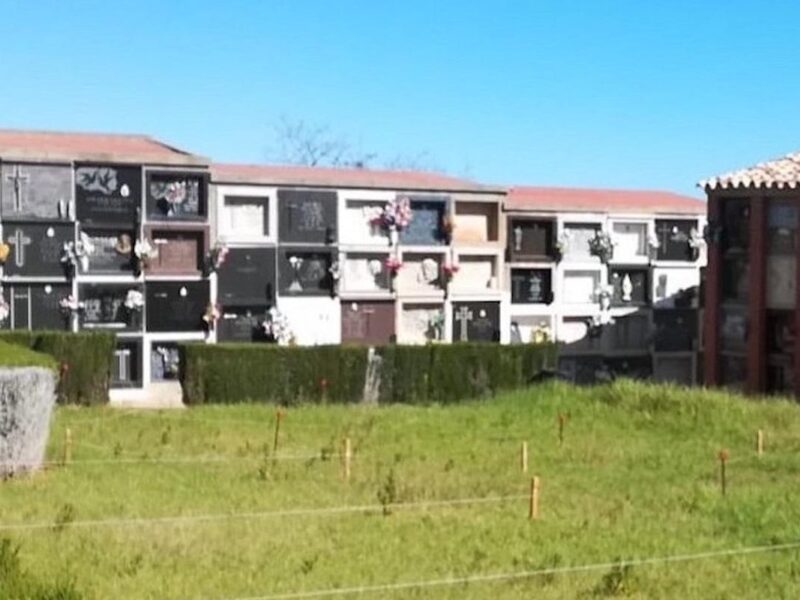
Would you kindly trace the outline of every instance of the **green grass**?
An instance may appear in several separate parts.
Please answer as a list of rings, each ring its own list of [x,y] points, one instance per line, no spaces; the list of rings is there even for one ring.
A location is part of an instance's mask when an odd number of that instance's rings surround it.
[[[283,593],[599,563],[617,560],[690,553],[800,540],[800,407],[789,402],[744,400],[723,394],[620,382],[610,387],[584,388],[547,385],[481,402],[425,407],[308,406],[289,409],[283,422],[278,456],[336,453],[344,436],[351,437],[355,455],[351,482],[344,482],[338,458],[272,461],[274,407],[260,405],[208,406],[173,412],[136,412],[102,408],[58,408],[49,450],[52,459],[61,458],[65,427],[72,429],[74,464],[0,485],[0,523],[52,523],[46,530],[0,531],[20,545],[22,566],[43,581],[71,581],[88,598],[217,599],[263,597]],[[480,599],[587,598],[619,595],[632,598],[796,598],[800,589],[800,550],[669,564],[540,576],[512,582],[478,583],[365,594],[365,598]],[[532,473],[541,476],[541,520],[528,521],[526,499],[492,504],[327,515],[305,515],[103,527],[75,527],[82,520],[248,512],[379,503],[379,496],[401,502],[527,493]],[[140,458],[229,457],[228,463],[172,464],[126,462]],[[730,451],[728,495],[720,496],[716,454],[722,446]],[[520,441],[530,444],[530,474],[519,472]],[[753,452],[756,429],[766,432],[766,454],[760,458]],[[558,444],[557,413],[568,414],[563,445]]]
[[[24,347],[0,341],[0,366],[10,367],[29,366],[33,366],[44,367],[54,369],[58,366],[55,359],[47,355],[39,353]]]

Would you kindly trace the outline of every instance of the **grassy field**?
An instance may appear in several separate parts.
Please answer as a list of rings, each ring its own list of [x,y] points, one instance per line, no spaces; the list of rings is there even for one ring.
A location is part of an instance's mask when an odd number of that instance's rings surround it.
[[[277,455],[272,451],[275,407],[247,405],[158,412],[63,408],[56,413],[48,457],[59,460],[67,426],[74,437],[71,465],[0,484],[0,536],[20,545],[21,564],[41,581],[72,580],[84,598],[234,599],[316,597],[302,592],[564,567],[800,541],[800,406],[780,401],[747,401],[721,394],[619,382],[613,386],[579,389],[555,383],[485,401],[444,407],[304,407],[288,410],[282,422]],[[547,574],[512,580],[368,592],[359,598],[581,598],[613,596],[640,598],[796,598],[800,592],[800,549],[681,562]],[[513,497],[499,502],[382,508],[381,504],[500,496]],[[529,522],[526,496],[533,473],[541,477],[541,519]],[[345,483],[338,453],[344,436],[353,440],[352,479]],[[723,447],[730,451],[727,496],[720,495],[717,453]],[[379,510],[305,513],[300,509],[376,505]],[[147,521],[161,517],[237,514],[220,520]],[[529,474],[520,472],[519,448],[523,439],[529,443]],[[766,450],[761,458],[753,452],[756,429],[766,431]],[[567,414],[563,445],[558,440],[557,414]]]

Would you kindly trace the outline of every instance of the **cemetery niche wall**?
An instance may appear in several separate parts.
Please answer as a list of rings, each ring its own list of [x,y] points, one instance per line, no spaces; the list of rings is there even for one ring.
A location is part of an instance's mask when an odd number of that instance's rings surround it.
[[[69,165],[45,164],[9,163],[3,162],[0,166],[0,208],[3,220],[72,220],[72,169]]]

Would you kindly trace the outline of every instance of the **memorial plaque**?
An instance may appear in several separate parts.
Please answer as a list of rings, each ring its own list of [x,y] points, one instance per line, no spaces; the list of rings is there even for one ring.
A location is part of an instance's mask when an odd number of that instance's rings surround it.
[[[746,352],[748,333],[748,323],[746,309],[737,307],[722,307],[720,310],[720,320],[719,337],[722,349],[725,351],[738,352]]]
[[[724,258],[722,262],[722,285],[722,298],[724,302],[743,304],[747,302],[750,284],[749,275],[749,263],[746,258],[735,256]]]
[[[654,360],[654,380],[658,382],[669,383],[686,386],[691,386],[694,382],[694,366],[693,357],[691,356],[656,356]]]
[[[655,223],[655,231],[659,244],[657,255],[657,260],[682,261],[694,261],[695,257],[689,242],[692,229],[697,230],[698,224],[697,220],[673,220],[657,219]]]
[[[603,363],[605,370],[613,378],[625,378],[641,380],[652,378],[652,360],[650,356],[633,356],[631,357],[620,357],[604,358]]]
[[[72,167],[64,165],[47,165],[15,163],[3,163],[0,167],[0,189],[2,217],[4,221],[45,219],[50,220],[71,220],[74,216],[70,214],[72,195]]]
[[[396,289],[403,294],[426,294],[443,292],[443,283],[441,275],[441,265],[444,255],[431,253],[403,253],[403,264],[396,277]]]
[[[749,244],[749,219],[750,215],[749,200],[743,199],[726,199],[721,201],[722,223],[722,234],[721,245],[723,251],[741,251],[746,250]]]
[[[794,362],[788,357],[770,357],[767,362],[767,392],[773,394],[779,394],[789,396],[793,396],[795,391]]]
[[[627,316],[615,318],[614,322],[604,328],[604,335],[610,351],[648,351],[651,335],[650,320],[648,314],[632,314]]]
[[[136,233],[134,229],[119,230],[115,229],[91,229],[83,227],[82,232],[86,237],[91,247],[91,251],[88,257],[88,273],[111,274],[126,274],[133,272],[133,248],[136,238]]]
[[[146,312],[147,332],[166,332],[203,331],[206,325],[203,318],[210,299],[208,281],[151,281],[146,284]]]
[[[558,333],[558,340],[564,344],[562,351],[568,353],[596,353],[601,351],[602,333],[602,328],[594,327],[593,322],[591,317],[564,317]]]
[[[38,276],[61,277],[65,276],[65,270],[61,260],[64,244],[75,241],[74,225],[63,223],[45,223],[5,223],[3,227],[3,238],[10,247],[10,251],[4,266],[6,276]]]
[[[669,267],[667,268],[657,268],[652,271],[654,279],[653,285],[654,305],[659,308],[688,308],[696,306],[700,297],[698,286],[699,275],[695,268]]]
[[[463,293],[482,293],[488,290],[496,290],[498,286],[496,271],[496,257],[492,255],[487,256],[475,255],[460,255],[458,263],[459,269],[453,277],[451,284],[453,290]]]
[[[741,354],[721,354],[719,360],[719,367],[720,383],[724,386],[736,390],[742,390],[746,381],[747,373],[746,356]]]
[[[613,224],[613,240],[616,244],[614,250],[614,260],[621,261],[646,258],[648,254],[647,224],[638,222],[617,222]]]
[[[388,344],[393,340],[395,332],[395,307],[392,301],[384,302],[342,301],[342,343],[357,343],[373,345]]]
[[[26,330],[67,330],[70,324],[68,317],[64,315],[59,305],[60,301],[71,294],[72,289],[69,284],[7,284],[3,287],[4,296],[9,305],[10,313],[5,326],[11,329]]]
[[[794,255],[796,250],[798,221],[798,208],[793,204],[787,202],[769,201],[767,211],[767,253],[773,255]]]
[[[453,302],[452,314],[453,342],[475,341],[488,342],[499,342],[500,338],[499,315],[499,302]]]
[[[600,283],[600,272],[595,270],[575,270],[573,271],[565,271],[563,279],[563,302],[566,304],[583,304],[596,302],[596,291]]]
[[[112,388],[123,388],[140,387],[142,383],[143,360],[142,351],[142,343],[140,339],[118,339],[114,352],[112,363],[111,384]]]
[[[541,220],[525,218],[510,218],[508,222],[508,252],[510,259],[519,261],[528,260],[548,260],[553,254],[553,243],[555,222],[551,220]]]
[[[398,332],[398,339],[401,343],[422,344],[436,340],[442,340],[444,336],[444,307],[440,304],[409,303],[402,306],[400,326]]]
[[[599,262],[599,258],[591,254],[590,249],[590,241],[594,239],[596,235],[601,229],[599,224],[589,223],[568,223],[564,225],[564,233],[563,235],[566,245],[563,255],[564,260],[570,261],[593,262]]]
[[[699,320],[697,311],[692,309],[673,309],[669,310],[655,310],[653,315],[655,330],[655,352],[686,352],[694,350],[697,346],[698,336],[698,324]]]
[[[602,358],[598,356],[583,356],[579,357],[559,357],[559,371],[565,379],[574,383],[582,385],[592,384],[598,381],[598,374],[604,373],[605,369]]]
[[[223,202],[222,213],[219,218],[219,234],[233,238],[257,238],[269,236],[270,232],[269,211],[270,198],[266,196],[241,196],[225,195]]]
[[[180,371],[180,357],[178,343],[162,342],[154,342],[151,344],[150,361],[150,375],[151,381],[174,381],[179,379]]]
[[[122,331],[141,330],[143,306],[136,307],[132,302],[125,303],[129,300],[129,294],[141,294],[141,289],[127,285],[111,284],[81,284],[79,288],[79,299],[84,303],[84,308],[80,316],[80,324],[83,329],[102,329]],[[140,301],[143,302],[143,296],[139,296]]]
[[[343,229],[341,233],[341,243],[387,246],[389,242],[387,234],[373,221],[381,215],[386,202],[375,200],[347,200],[345,210]]]
[[[276,250],[272,248],[230,248],[226,259],[218,271],[218,299],[224,306],[266,306],[274,302],[276,269]]]
[[[796,284],[796,259],[794,255],[768,255],[766,259],[766,307],[777,309],[790,309],[795,307],[797,295]]]
[[[217,339],[221,342],[241,342],[266,341],[266,336],[262,324],[267,318],[267,308],[263,306],[244,307],[240,306],[225,306],[222,311],[222,315],[217,324]]]
[[[158,255],[149,261],[147,272],[155,274],[199,273],[203,268],[205,241],[205,231],[164,231],[153,229],[150,233],[151,239]]]
[[[279,287],[281,295],[294,296],[310,296],[331,295],[333,281],[330,271],[333,261],[333,254],[331,250],[321,250],[281,248],[279,252],[278,265]]]
[[[408,245],[441,245],[446,243],[446,237],[442,229],[443,219],[447,209],[447,198],[437,198],[425,199],[412,197],[410,203],[412,214],[411,223],[400,233],[400,243]]]
[[[771,310],[767,312],[766,334],[767,338],[767,350],[769,354],[794,355],[795,350],[796,332],[796,319],[793,311],[783,311]]]
[[[471,202],[457,201],[455,208],[453,239],[457,242],[464,243],[475,243],[492,242],[498,240],[498,229],[497,224],[498,205],[494,203],[482,202]]]
[[[343,289],[348,292],[388,292],[390,288],[390,273],[385,267],[385,261],[388,256],[387,254],[357,253],[348,253],[345,258],[342,279]]]
[[[609,284],[613,286],[612,306],[628,306],[632,305],[639,306],[645,305],[649,303],[649,296],[648,269],[619,267],[614,267],[609,269]]]
[[[552,271],[549,269],[511,269],[511,301],[515,304],[549,304],[553,301],[552,286]]]
[[[206,214],[208,175],[204,173],[155,172],[149,171],[147,175],[146,197],[147,215],[154,220],[203,220]]]
[[[296,190],[278,189],[279,235],[281,242],[292,242],[322,244],[332,244],[336,242],[337,236],[337,193],[326,191]]]
[[[77,219],[83,224],[113,224],[126,225],[136,223],[139,219],[139,213],[142,197],[141,191],[142,181],[142,168],[112,165],[81,165],[75,169],[75,190]]]

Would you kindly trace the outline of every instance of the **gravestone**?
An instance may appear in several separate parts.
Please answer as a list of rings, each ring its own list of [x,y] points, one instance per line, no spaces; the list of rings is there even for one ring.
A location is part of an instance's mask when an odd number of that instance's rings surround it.
[[[442,339],[444,334],[443,320],[444,308],[441,304],[403,303],[398,330],[398,339],[403,343],[410,343],[419,344]]]
[[[646,258],[648,254],[647,224],[642,222],[617,222],[613,224],[613,239],[616,245],[614,249],[614,260],[623,261],[627,259],[639,259]]]
[[[451,284],[453,289],[463,293],[473,292],[478,293],[497,289],[496,264],[496,258],[493,256],[471,255],[461,255],[458,262],[459,270],[455,274]]]
[[[499,302],[454,302],[452,319],[453,337],[454,342],[478,341],[487,342],[496,342],[500,340],[499,314]]]
[[[136,233],[134,229],[88,229],[82,226],[82,232],[87,236],[93,248],[88,263],[89,267],[88,272],[102,274],[124,274],[131,273],[133,269],[133,249],[136,239]]]
[[[410,224],[400,232],[400,243],[407,245],[441,245],[447,242],[442,228],[444,215],[446,215],[448,199],[441,197],[424,198],[420,197],[411,197],[410,202],[412,217]]]
[[[590,249],[590,243],[595,237],[600,230],[600,225],[593,223],[569,223],[564,225],[564,234],[567,241],[564,253],[564,259],[569,261],[592,262],[599,262],[599,258],[591,254]]]
[[[141,202],[142,173],[141,168],[115,165],[80,165],[75,170],[75,190],[77,219],[83,224],[107,224],[128,226],[138,221]]]
[[[224,199],[222,213],[219,218],[219,224],[220,234],[235,238],[254,238],[268,236],[270,231],[269,208],[270,198],[266,196],[238,196],[226,195]]]
[[[209,302],[209,286],[208,281],[149,281],[146,285],[146,314],[147,332],[167,332],[200,331],[204,330],[205,324],[203,317]]]
[[[386,344],[392,340],[395,333],[395,308],[393,302],[369,301],[342,301],[342,343],[357,343],[377,345]]]
[[[552,271],[549,269],[511,269],[511,300],[513,304],[548,304],[553,301],[552,286]]]
[[[142,291],[138,288],[130,285],[110,284],[81,284],[79,288],[79,298],[84,304],[84,308],[80,316],[81,327],[85,329],[100,329],[122,331],[140,330],[142,326],[142,309],[130,309],[124,305],[130,291]]]
[[[279,239],[284,242],[323,244],[331,244],[336,242],[337,226],[337,192],[298,190],[278,189]]]
[[[72,289],[69,284],[43,283],[32,284],[24,283],[6,283],[3,289],[4,296],[9,305],[10,314],[4,326],[12,329],[23,330],[68,330],[69,321],[62,311],[59,305],[60,301],[71,294]]]
[[[115,388],[122,388],[139,387],[142,382],[142,368],[143,364],[142,351],[142,343],[140,339],[136,338],[123,338],[117,340],[112,361],[111,386]]]
[[[146,190],[146,204],[148,217],[154,220],[171,221],[204,220],[206,213],[208,178],[207,173],[187,172],[158,172],[148,171],[146,177],[147,181]]]
[[[278,257],[278,273],[280,294],[290,296],[323,296],[331,294],[333,281],[330,271],[333,261],[333,254],[331,250],[325,249],[298,249],[281,248]]]
[[[381,214],[386,203],[385,201],[371,200],[346,200],[343,228],[340,238],[342,243],[387,246],[389,242],[387,234],[377,225],[372,221]]]
[[[653,315],[655,330],[655,338],[654,343],[656,352],[676,352],[691,351],[697,346],[698,324],[698,315],[696,310],[688,309],[673,309],[669,310],[655,310]]]
[[[72,168],[65,165],[40,165],[13,163],[3,163],[0,167],[0,195],[2,199],[0,206],[3,220],[33,220],[37,219],[58,220],[71,220],[70,208],[72,196]]]
[[[541,220],[525,218],[510,218],[508,222],[508,252],[512,260],[528,260],[547,259],[553,255],[553,247],[555,222],[551,220]]]
[[[157,274],[176,274],[200,272],[202,270],[205,252],[205,230],[161,230],[154,228],[150,232],[150,236],[157,253],[155,257],[148,262],[148,273]]]
[[[609,284],[613,286],[612,303],[613,306],[645,305],[649,303],[649,294],[648,269],[642,268],[613,267],[609,271]]]
[[[22,222],[18,223],[6,223],[3,227],[3,239],[10,247],[10,252],[4,266],[6,276],[49,277],[62,277],[66,274],[61,260],[64,244],[75,241],[75,233],[73,224],[59,223],[47,223]]]
[[[655,233],[659,243],[657,254],[657,260],[684,261],[693,261],[694,257],[689,243],[691,229],[697,230],[698,225],[697,220],[673,219],[656,219],[655,224]]]
[[[396,289],[403,294],[426,294],[442,292],[443,288],[441,273],[441,266],[444,255],[432,253],[403,253],[403,264],[396,277]]]
[[[727,306],[720,309],[720,317],[719,338],[721,347],[723,351],[737,352],[745,352],[747,345],[748,322],[746,308]]]
[[[388,292],[390,288],[390,274],[384,264],[388,255],[384,254],[362,253],[348,253],[345,258],[342,279],[344,290],[348,292]]]
[[[262,341],[266,339],[262,324],[267,318],[267,310],[265,306],[254,306],[250,307],[236,306],[225,306],[222,311],[222,315],[217,324],[217,340],[222,341],[234,341],[241,342]]]
[[[226,259],[218,271],[218,294],[219,302],[226,306],[258,306],[265,307],[274,302],[276,264],[276,250],[272,248],[230,248]]]

